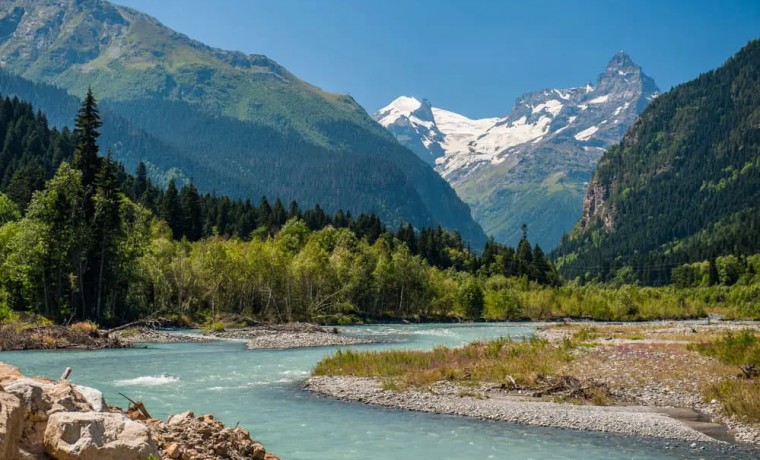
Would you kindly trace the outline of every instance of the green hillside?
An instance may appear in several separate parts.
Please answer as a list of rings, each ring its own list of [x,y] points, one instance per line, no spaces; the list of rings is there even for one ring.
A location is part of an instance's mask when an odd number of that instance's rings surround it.
[[[609,150],[600,162],[586,195],[583,216],[573,231],[554,254],[567,277],[608,280],[618,277],[634,278],[648,284],[661,284],[670,281],[672,269],[680,264],[711,259],[730,254],[740,256],[760,252],[760,40],[754,40],[718,69],[709,72],[658,97],[629,130],[620,144]]]
[[[330,212],[340,208],[358,212],[376,212],[384,221],[394,224],[405,221],[420,227],[439,225],[457,231],[478,247],[485,242],[485,235],[471,217],[469,209],[440,177],[372,120],[350,96],[329,93],[304,82],[267,57],[214,49],[169,29],[145,14],[101,0],[67,1],[0,0],[0,52],[4,57],[3,68],[28,80],[57,86],[80,98],[90,86],[103,107],[166,148],[159,153],[147,141],[143,147],[113,152],[130,170],[142,159],[173,175],[193,179],[205,190],[229,194],[234,197],[258,199],[262,194],[306,204],[323,204]],[[46,111],[51,108],[28,94],[22,95]]]

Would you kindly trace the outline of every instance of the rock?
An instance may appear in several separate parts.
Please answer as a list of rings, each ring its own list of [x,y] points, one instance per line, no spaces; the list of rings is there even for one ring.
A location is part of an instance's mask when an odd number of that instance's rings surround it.
[[[253,446],[251,457],[254,460],[265,460],[266,452],[266,451],[262,444],[256,443]]]
[[[12,394],[0,392],[0,458],[5,459],[12,459],[17,455],[22,432],[24,413],[21,400]]]
[[[54,385],[51,383],[47,383],[32,379],[26,378],[20,378],[4,385],[3,387],[5,391],[14,395],[23,401],[25,401],[30,405],[33,413],[44,401],[43,394],[51,389]]]
[[[93,388],[88,387],[79,385],[74,385],[74,389],[88,402],[94,411],[99,412],[107,412],[108,407],[105,400],[103,395],[100,391]]]
[[[50,416],[44,436],[44,443],[46,451],[49,455],[58,460],[145,460],[150,454],[158,457],[159,453],[147,427],[143,424],[132,421],[121,414],[90,412],[58,412]]]
[[[182,413],[173,415],[168,418],[167,424],[171,426],[176,426],[185,423],[190,419],[194,419],[194,413],[191,411],[187,411]]]
[[[165,453],[166,456],[171,459],[176,459],[180,457],[181,455],[181,451],[177,443],[173,442],[166,448]]]

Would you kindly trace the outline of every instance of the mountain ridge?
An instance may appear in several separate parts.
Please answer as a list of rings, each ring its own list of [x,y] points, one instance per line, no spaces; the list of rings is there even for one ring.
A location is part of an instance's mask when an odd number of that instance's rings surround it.
[[[741,256],[760,252],[760,68],[760,40],[753,40],[719,67],[677,87],[658,97],[629,129],[621,140],[603,156],[586,192],[582,216],[574,229],[554,254],[568,276],[580,276],[590,280],[608,281],[615,278],[649,284],[664,284],[670,281],[671,269],[683,264],[702,261],[726,255]]]
[[[1,0],[0,9],[0,53],[3,57],[2,68],[29,80],[58,86],[79,97],[91,86],[104,109],[112,111],[176,151],[161,169],[176,169],[183,177],[193,177],[201,189],[228,194],[232,197],[258,199],[261,194],[310,205],[321,203],[330,211],[376,212],[391,226],[406,221],[418,227],[439,225],[457,231],[479,248],[486,236],[452,189],[411,152],[399,145],[391,134],[375,124],[365,110],[349,96],[330,93],[302,81],[267,56],[220,50],[203,44],[163,26],[158,20],[132,9],[100,0]],[[230,129],[221,151],[214,144],[204,150],[185,141],[205,133],[212,138],[214,129]],[[127,158],[115,157],[131,169],[138,159],[151,160],[158,152],[132,151]],[[144,114],[150,115],[158,124],[140,124]],[[189,123],[181,126],[166,120],[184,120]],[[31,97],[29,101],[46,109]],[[167,133],[169,124],[176,131]]]
[[[570,230],[580,214],[585,185],[604,150],[619,140],[638,114],[659,92],[655,82],[625,53],[619,52],[612,57],[595,83],[566,89],[547,89],[525,93],[516,99],[512,111],[504,117],[472,119],[432,105],[429,101],[403,96],[375,113],[372,117],[440,173],[472,208],[474,215],[486,232],[507,243],[518,241],[522,234],[521,225],[526,222],[537,241],[544,247],[555,247],[563,233]],[[557,208],[557,214],[547,213],[547,208]],[[444,117],[447,121],[440,125],[436,117]],[[431,113],[432,118],[421,115]]]

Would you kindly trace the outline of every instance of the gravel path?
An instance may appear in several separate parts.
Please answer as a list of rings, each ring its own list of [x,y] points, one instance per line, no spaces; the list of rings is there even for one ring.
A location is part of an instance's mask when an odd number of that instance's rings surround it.
[[[450,392],[400,391],[383,390],[380,382],[374,379],[353,377],[312,377],[305,383],[305,388],[316,393],[343,400],[416,411],[467,416],[484,419],[536,426],[607,432],[628,435],[705,442],[719,442],[714,439],[663,413],[658,409],[643,407],[623,406],[613,407],[589,406],[533,401],[507,396],[491,396],[487,399]]]

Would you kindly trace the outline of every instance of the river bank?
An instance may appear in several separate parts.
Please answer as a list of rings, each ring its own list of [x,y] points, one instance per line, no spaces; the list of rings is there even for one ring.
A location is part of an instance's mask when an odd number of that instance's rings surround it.
[[[143,404],[138,403],[125,412],[118,407],[107,404],[101,392],[93,388],[73,384],[64,378],[58,381],[23,376],[16,367],[0,363],[0,458],[33,460],[54,459],[68,460],[74,458],[88,460],[143,460],[150,458],[211,460],[221,458],[238,459],[277,460],[276,456],[269,454],[261,444],[253,440],[245,429],[226,427],[209,414],[197,418],[190,412],[170,416],[166,422],[152,418]]]
[[[313,392],[343,400],[416,411],[464,416],[534,426],[564,428],[585,431],[598,431],[629,435],[703,442],[712,442],[716,440],[654,408],[639,406],[594,406],[567,404],[532,400],[531,398],[515,396],[489,388],[474,388],[451,384],[439,384],[425,390],[408,389],[403,391],[388,390],[380,379],[341,376],[337,377],[313,377],[307,380],[305,388]]]
[[[15,323],[0,325],[0,351],[41,350],[91,350],[129,348],[139,343],[205,343],[223,341],[246,342],[246,349],[282,349],[354,345],[374,343],[373,339],[349,336],[337,328],[326,328],[309,323],[260,324],[254,326],[205,331],[191,328],[183,329],[174,328],[168,329],[144,326],[136,326],[111,332],[99,329],[94,323],[84,322],[68,326],[54,325],[42,325],[31,323]]]
[[[726,332],[747,329],[759,330],[757,323],[658,322],[626,324],[585,323],[565,325],[545,325],[535,335],[550,342],[524,343],[496,341],[466,347],[460,353],[457,349],[420,352],[339,353],[322,361],[304,387],[310,391],[339,399],[415,411],[459,415],[523,424],[702,442],[713,442],[716,438],[760,446],[760,424],[725,410],[727,401],[707,398],[706,390],[725,381],[733,382],[739,369],[691,350],[687,345],[713,339]]]

